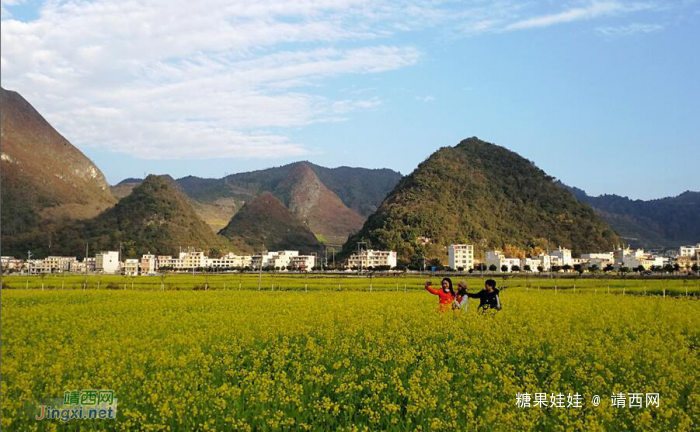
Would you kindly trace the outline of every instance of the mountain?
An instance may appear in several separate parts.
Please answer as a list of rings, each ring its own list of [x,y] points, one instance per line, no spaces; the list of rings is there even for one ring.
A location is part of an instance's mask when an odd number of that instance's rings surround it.
[[[219,231],[243,204],[252,200],[263,192],[270,192],[291,209],[299,217],[327,244],[339,246],[347,239],[348,235],[358,230],[366,217],[374,211],[381,201],[402,177],[400,173],[387,169],[371,169],[344,167],[327,168],[303,161],[278,167],[243,173],[232,174],[220,179],[204,178],[189,176],[178,179],[177,183],[186,194],[194,200],[195,210],[215,231]],[[112,193],[119,198],[124,197],[139,179],[127,179],[112,187]],[[294,196],[294,202],[290,201],[290,196]]]
[[[134,188],[140,184],[144,180],[133,178],[129,178],[120,182],[116,185],[110,187],[110,191],[113,196],[118,200],[127,196],[132,192]]]
[[[189,202],[193,207],[198,217],[204,221],[210,228],[212,232],[216,233],[226,226],[228,222],[238,209],[243,203],[231,198],[220,198],[207,203],[201,202],[189,197]],[[109,188],[112,194],[116,199],[121,199],[129,195],[135,187],[139,185],[143,180],[136,178],[128,178]],[[178,188],[182,191],[182,187],[177,183]]]
[[[332,168],[325,168],[306,161],[302,161],[278,167],[243,173],[232,174],[221,179],[212,179],[190,176],[179,179],[178,183],[189,196],[201,202],[208,202],[221,198],[233,198],[243,201],[247,201],[265,191],[274,193],[281,182],[285,181],[290,173],[295,171],[301,164],[309,167],[324,185],[337,196],[348,207],[366,217],[374,211],[386,195],[398,182],[402,177],[400,173],[387,169],[371,169],[346,167]]]
[[[198,217],[188,199],[169,176],[161,176],[149,175],[144,181],[134,188],[131,194],[123,198],[113,207],[93,219],[77,222],[63,228],[56,236],[64,240],[60,247],[62,254],[79,255],[85,248],[85,241],[89,242],[91,251],[108,250],[115,250],[121,242],[125,257],[136,257],[146,253],[175,254],[181,249],[190,247],[208,251],[215,255],[231,247],[224,238],[219,237]]]
[[[618,232],[624,241],[634,247],[648,248],[674,248],[684,244],[694,244],[700,240],[700,192],[687,191],[675,197],[670,197],[646,201],[642,200],[632,200],[628,198],[615,195],[590,196],[581,189],[565,186],[582,202],[591,205],[602,219]]]
[[[264,192],[246,204],[233,217],[227,226],[221,230],[219,234],[231,240],[232,244],[238,249],[250,253],[259,252],[263,247],[268,250],[298,250],[302,253],[320,252],[321,244],[307,226],[298,220],[275,196],[268,192]]]
[[[91,218],[115,204],[103,174],[88,158],[59,133],[18,93],[0,88],[0,132],[2,143],[1,161],[2,254],[24,256],[27,251],[25,243],[37,241],[48,244],[52,242],[51,233],[57,225],[67,220]]]
[[[402,178],[401,173],[388,169],[372,169],[348,167],[329,168],[307,163],[323,184],[340,198],[347,207],[356,211],[365,218],[372,214],[386,196]]]
[[[293,166],[288,172],[286,176],[277,186],[273,192],[299,220],[308,226],[313,233],[326,244],[340,246],[346,241],[349,235],[358,231],[362,226],[364,219],[359,213],[350,209],[342,202],[340,198],[322,183],[309,164],[301,163]]]
[[[589,206],[581,203],[569,192],[557,186],[553,179],[531,162],[504,148],[475,138],[468,138],[456,146],[441,148],[418,166],[414,172],[403,178],[364,225],[361,231],[350,238],[344,247],[342,255],[346,256],[354,250],[358,241],[365,241],[367,248],[396,250],[403,261],[420,257],[446,259],[446,246],[452,243],[473,243],[480,252],[490,248],[501,248],[508,244],[522,248],[564,246],[572,249],[574,253],[599,250],[611,250],[621,239],[601,220]]]

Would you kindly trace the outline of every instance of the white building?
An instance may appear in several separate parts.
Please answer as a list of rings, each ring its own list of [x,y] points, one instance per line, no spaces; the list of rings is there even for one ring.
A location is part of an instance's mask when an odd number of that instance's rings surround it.
[[[572,265],[574,266],[579,265],[583,267],[586,267],[589,263],[589,259],[585,258],[572,258]]]
[[[542,271],[546,271],[550,268],[545,268],[543,265],[543,258],[525,258],[523,263],[522,270],[526,270],[528,267],[530,272],[538,272],[540,267],[542,267]]]
[[[62,273],[71,271],[71,265],[77,261],[76,257],[50,256],[43,260],[46,267],[50,270],[46,273],[54,273],[58,272]]]
[[[3,272],[10,271],[21,271],[25,264],[24,260],[15,258],[11,256],[2,256],[0,259],[0,264]]]
[[[126,259],[124,263],[123,269],[124,275],[133,276],[138,276],[139,274],[139,260],[137,259]]]
[[[116,251],[100,252],[95,257],[95,270],[102,273],[111,274],[118,273],[120,269],[119,252]]]
[[[357,268],[364,269],[382,267],[394,268],[397,264],[397,253],[394,251],[379,251],[369,249],[371,250],[363,250],[358,253],[353,254],[348,258],[347,265],[350,268]]]
[[[646,254],[638,255],[628,255],[623,257],[623,261],[622,266],[631,269],[635,269],[642,265],[646,270],[650,270],[654,266],[659,267],[663,267],[668,260],[668,258],[661,257],[657,257],[650,254]]]
[[[189,251],[187,252],[180,252],[177,260],[173,260],[174,266],[176,269],[191,270],[199,269],[207,267],[207,258],[203,251]]]
[[[285,270],[291,266],[292,259],[299,256],[299,252],[286,250],[287,251],[266,252],[252,257],[252,266],[254,269],[267,268],[273,268],[277,270]]]
[[[571,251],[570,249],[567,249],[560,246],[558,249],[550,253],[551,259],[551,265],[558,266],[562,267],[566,265],[573,266],[573,261]]]
[[[615,256],[614,252],[606,252],[604,253],[592,253],[582,254],[581,258],[587,260],[587,267],[590,268],[595,266],[599,269],[603,269],[610,265],[614,266],[615,262]]]
[[[174,269],[175,267],[175,261],[172,256],[168,255],[159,255],[157,256],[156,257],[156,267],[159,271],[162,268],[167,268]]]
[[[448,265],[452,270],[468,271],[474,268],[474,249],[473,245],[459,244],[451,244],[448,249]]]
[[[510,271],[515,266],[521,267],[521,260],[518,258],[506,258],[502,252],[498,250],[492,251],[487,251],[485,255],[485,264],[489,270],[492,265],[495,266],[497,271],[502,271],[502,267],[504,266],[508,267],[506,271]]]
[[[87,258],[80,262],[77,261],[72,264],[71,268],[71,272],[76,273],[86,273],[86,272],[90,273],[95,272],[96,258]]]
[[[696,244],[698,245],[692,246],[681,246],[679,250],[679,257],[683,257],[687,256],[694,260],[699,254],[700,256],[700,243]]]
[[[208,259],[208,265],[209,267],[225,269],[238,268],[245,268],[247,267],[252,268],[252,256],[239,256],[232,253],[228,253],[220,258],[216,258]]]
[[[146,274],[151,275],[156,273],[158,269],[156,256],[149,253],[150,254],[144,254],[141,259],[139,265],[141,274]]]
[[[312,255],[300,255],[298,256],[292,257],[291,262],[291,267],[296,270],[305,271],[309,271],[313,269],[316,264],[316,256]]]

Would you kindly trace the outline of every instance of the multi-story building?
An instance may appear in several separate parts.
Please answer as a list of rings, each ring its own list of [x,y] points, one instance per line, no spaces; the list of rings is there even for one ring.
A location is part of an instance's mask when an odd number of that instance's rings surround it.
[[[492,265],[496,267],[497,271],[502,271],[502,267],[504,266],[508,267],[506,271],[511,271],[514,266],[520,267],[522,261],[518,258],[506,258],[502,251],[495,250],[493,251],[487,251],[485,255],[485,264],[489,269]]]
[[[316,256],[312,255],[299,255],[291,258],[291,267],[296,270],[305,271],[309,271],[313,269],[316,264]]]
[[[160,255],[156,256],[156,267],[158,271],[162,268],[174,269],[175,265],[173,257],[169,255]]]
[[[573,266],[580,265],[583,267],[585,267],[588,265],[589,261],[589,259],[585,258],[572,258],[572,264]]]
[[[44,261],[49,268],[51,273],[60,272],[70,272],[72,264],[77,261],[76,257],[50,256],[46,258],[45,257]]]
[[[151,275],[156,273],[158,269],[157,264],[157,259],[155,255],[149,253],[142,255],[139,265],[141,274],[147,274]]]
[[[116,251],[100,252],[95,257],[95,270],[102,273],[111,274],[118,273],[120,269],[119,252]]]
[[[535,272],[539,271],[539,268],[542,267],[542,271],[546,271],[543,265],[542,266],[543,260],[542,258],[530,258],[528,257],[521,261],[523,265],[521,270]]]
[[[223,269],[252,267],[252,256],[238,256],[233,253],[229,253],[219,258],[212,258],[207,260],[208,264],[208,267],[219,268]]]
[[[276,252],[273,261],[272,265],[275,269],[280,270],[284,270],[290,267],[293,259],[299,256],[299,251],[282,251]]]
[[[551,259],[551,265],[556,266],[562,267],[566,265],[573,266],[573,261],[572,257],[571,250],[560,246],[558,249],[550,253]]]
[[[124,275],[133,276],[138,276],[139,274],[139,260],[137,259],[126,259],[124,263],[123,270]]]
[[[643,254],[639,255],[635,254],[633,255],[628,255],[623,257],[622,267],[626,267],[630,269],[635,269],[641,266],[645,269],[649,270],[653,267],[663,267],[668,260],[668,258],[661,257],[657,257],[650,254]]]
[[[87,266],[87,273],[91,273],[95,272],[95,264],[96,258],[85,258],[82,262],[76,261],[71,265],[71,273],[86,273],[86,268]]]
[[[379,251],[369,249],[371,250],[363,250],[358,253],[353,254],[348,258],[347,265],[350,268],[354,268],[365,269],[383,267],[394,268],[397,264],[397,253],[394,251]]]
[[[474,268],[474,249],[473,245],[459,244],[451,244],[448,249],[448,264],[450,268],[454,270],[467,271]]]
[[[700,256],[700,243],[696,244],[698,245],[692,246],[681,246],[679,250],[679,256],[682,257],[687,256],[692,258],[690,259],[695,259],[699,254]]]
[[[595,266],[599,269],[603,269],[610,265],[614,265],[615,261],[615,252],[606,252],[604,253],[592,253],[582,254],[580,258],[587,260],[587,266],[589,269]]]
[[[299,256],[299,251],[277,251],[275,252],[266,252],[252,257],[252,267],[257,269],[264,268],[273,268],[277,270],[284,270],[289,267],[293,258]]]
[[[207,267],[207,258],[202,251],[189,251],[187,252],[180,252],[179,255],[178,260],[175,261],[174,267],[179,269],[192,270]]]
[[[2,256],[0,259],[0,265],[2,268],[2,272],[13,271],[19,271],[23,269],[25,264],[24,260],[15,258],[11,256]]]

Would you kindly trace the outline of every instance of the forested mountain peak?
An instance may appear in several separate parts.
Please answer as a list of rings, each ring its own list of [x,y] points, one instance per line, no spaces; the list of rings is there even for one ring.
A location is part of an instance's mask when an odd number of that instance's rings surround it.
[[[524,248],[546,245],[570,247],[576,252],[595,250],[611,250],[619,241],[618,237],[595,213],[590,207],[577,201],[570,192],[563,190],[555,184],[552,178],[530,161],[503,147],[472,137],[453,147],[442,147],[423,162],[409,175],[404,177],[365,224],[360,232],[349,239],[344,248],[346,254],[350,253],[358,241],[367,241],[367,247],[396,250],[402,259],[421,257],[434,258],[446,256],[446,247],[453,243],[474,244],[480,252],[490,248],[501,248],[508,244]]]

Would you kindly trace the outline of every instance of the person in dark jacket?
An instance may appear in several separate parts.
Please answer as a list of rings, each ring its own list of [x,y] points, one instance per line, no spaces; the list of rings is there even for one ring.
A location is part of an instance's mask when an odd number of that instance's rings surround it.
[[[480,304],[477,310],[484,311],[490,309],[501,310],[502,308],[499,296],[500,291],[496,287],[496,281],[492,279],[488,279],[485,283],[485,288],[477,293],[476,294],[466,293],[467,296],[471,298],[476,298],[480,299]]]

